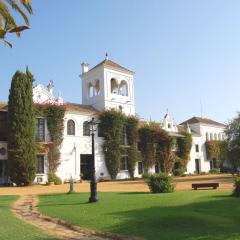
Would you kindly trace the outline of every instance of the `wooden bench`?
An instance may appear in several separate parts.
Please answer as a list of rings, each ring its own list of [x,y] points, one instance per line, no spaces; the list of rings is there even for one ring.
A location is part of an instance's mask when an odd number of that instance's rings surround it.
[[[191,187],[195,190],[197,190],[199,188],[207,188],[212,187],[213,189],[217,189],[219,187],[219,183],[195,183],[191,185],[193,186]]]

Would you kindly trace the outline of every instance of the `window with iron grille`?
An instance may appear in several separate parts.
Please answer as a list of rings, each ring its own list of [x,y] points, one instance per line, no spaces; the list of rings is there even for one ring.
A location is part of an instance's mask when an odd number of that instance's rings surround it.
[[[120,171],[124,171],[128,170],[128,156],[122,156],[122,158],[120,160]]]
[[[67,126],[67,135],[75,135],[75,122],[74,121],[70,119],[69,121],[68,119]]]
[[[44,142],[45,140],[45,119],[41,118],[37,118],[36,121],[36,133],[35,137],[37,142]]]
[[[44,155],[37,155],[36,169],[36,173],[39,174],[44,174]]]
[[[90,129],[88,121],[85,121],[83,124],[83,136],[90,136]]]

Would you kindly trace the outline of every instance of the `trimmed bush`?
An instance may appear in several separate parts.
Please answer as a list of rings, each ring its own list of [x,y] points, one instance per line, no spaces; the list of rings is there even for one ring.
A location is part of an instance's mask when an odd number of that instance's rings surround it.
[[[220,168],[214,168],[210,170],[209,173],[214,174],[220,174]]]
[[[165,174],[161,173],[160,174],[156,174],[152,175],[148,178],[147,183],[151,192],[154,193],[169,193],[174,191],[174,185],[171,177]]]
[[[239,197],[240,197],[240,178],[236,178],[235,181],[235,188],[233,194],[234,196]]]
[[[53,172],[50,172],[48,175],[48,182],[54,182],[55,185],[59,185],[62,184],[62,180]]]

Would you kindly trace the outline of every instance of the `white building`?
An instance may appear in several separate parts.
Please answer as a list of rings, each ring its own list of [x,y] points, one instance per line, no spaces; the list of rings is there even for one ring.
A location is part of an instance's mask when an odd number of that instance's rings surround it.
[[[162,127],[167,131],[173,136],[177,136],[184,128],[192,135],[192,148],[190,154],[190,160],[187,167],[187,173],[196,173],[207,172],[213,168],[214,168],[214,164],[213,160],[207,159],[205,142],[209,140],[224,140],[225,136],[224,132],[226,127],[226,125],[212,120],[207,118],[196,117],[192,117],[192,118],[185,121],[179,125],[176,125],[173,118],[167,113],[164,118],[162,122]]]
[[[82,104],[69,103],[64,101],[60,94],[55,98],[53,92],[54,87],[52,80],[46,89],[43,85],[38,85],[33,88],[33,99],[35,103],[42,104],[51,104],[66,105],[66,110],[64,120],[64,138],[61,147],[61,155],[60,164],[57,171],[57,175],[64,181],[69,180],[71,176],[79,180],[81,172],[86,179],[89,178],[91,151],[92,150],[90,134],[87,123],[92,117],[96,118],[101,110],[114,108],[123,112],[127,115],[135,115],[134,80],[134,73],[131,71],[110,60],[106,56],[106,59],[94,67],[90,69],[87,63],[82,63],[82,72],[80,76],[82,80]],[[193,117],[177,126],[169,114],[166,114],[162,123],[162,127],[174,136],[180,136],[181,129],[184,128],[192,134],[193,140],[193,144],[191,152],[191,159],[187,168],[187,173],[200,172],[208,172],[213,166],[207,158],[206,155],[205,143],[206,139],[213,140],[224,140],[224,135],[225,125],[205,118],[201,118]],[[7,104],[0,104],[0,184],[7,181],[5,170],[7,155],[6,126]],[[95,158],[96,166],[96,178],[110,178],[105,164],[102,148],[103,138],[98,136],[98,132],[96,132]],[[39,154],[37,157],[37,173],[35,182],[42,183],[47,182],[48,164],[47,154]],[[40,142],[49,142],[49,137],[46,120],[37,116],[36,125],[36,140]],[[127,168],[127,164],[122,163],[117,178],[128,178],[129,174]],[[135,177],[141,177],[143,169],[142,162],[138,162],[135,171]],[[159,171],[158,167],[151,169],[152,172]]]

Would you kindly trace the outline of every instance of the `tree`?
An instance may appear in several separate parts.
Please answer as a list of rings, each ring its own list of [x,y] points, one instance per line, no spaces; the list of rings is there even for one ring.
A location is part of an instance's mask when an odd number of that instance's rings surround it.
[[[27,185],[31,184],[35,177],[36,152],[35,133],[35,119],[33,106],[32,93],[32,89],[33,77],[31,73],[27,69],[26,73],[18,71],[13,76],[10,90],[8,106],[8,156],[7,167],[8,173],[10,180],[18,185]]]
[[[14,0],[0,0],[0,40],[1,40],[6,44],[12,48],[12,44],[6,40],[6,35],[10,33],[15,33],[19,37],[21,32],[27,29],[29,29],[29,20],[26,14],[23,9],[25,9],[29,14],[33,14],[32,8],[30,2],[30,0],[18,0],[18,3]],[[17,11],[20,14],[24,21],[26,25],[18,25],[9,9],[9,6],[11,6],[13,10]]]
[[[235,118],[228,124],[226,132],[227,136],[228,148],[228,159],[231,164],[234,168],[235,172],[240,166],[240,114],[239,112],[236,118]]]

